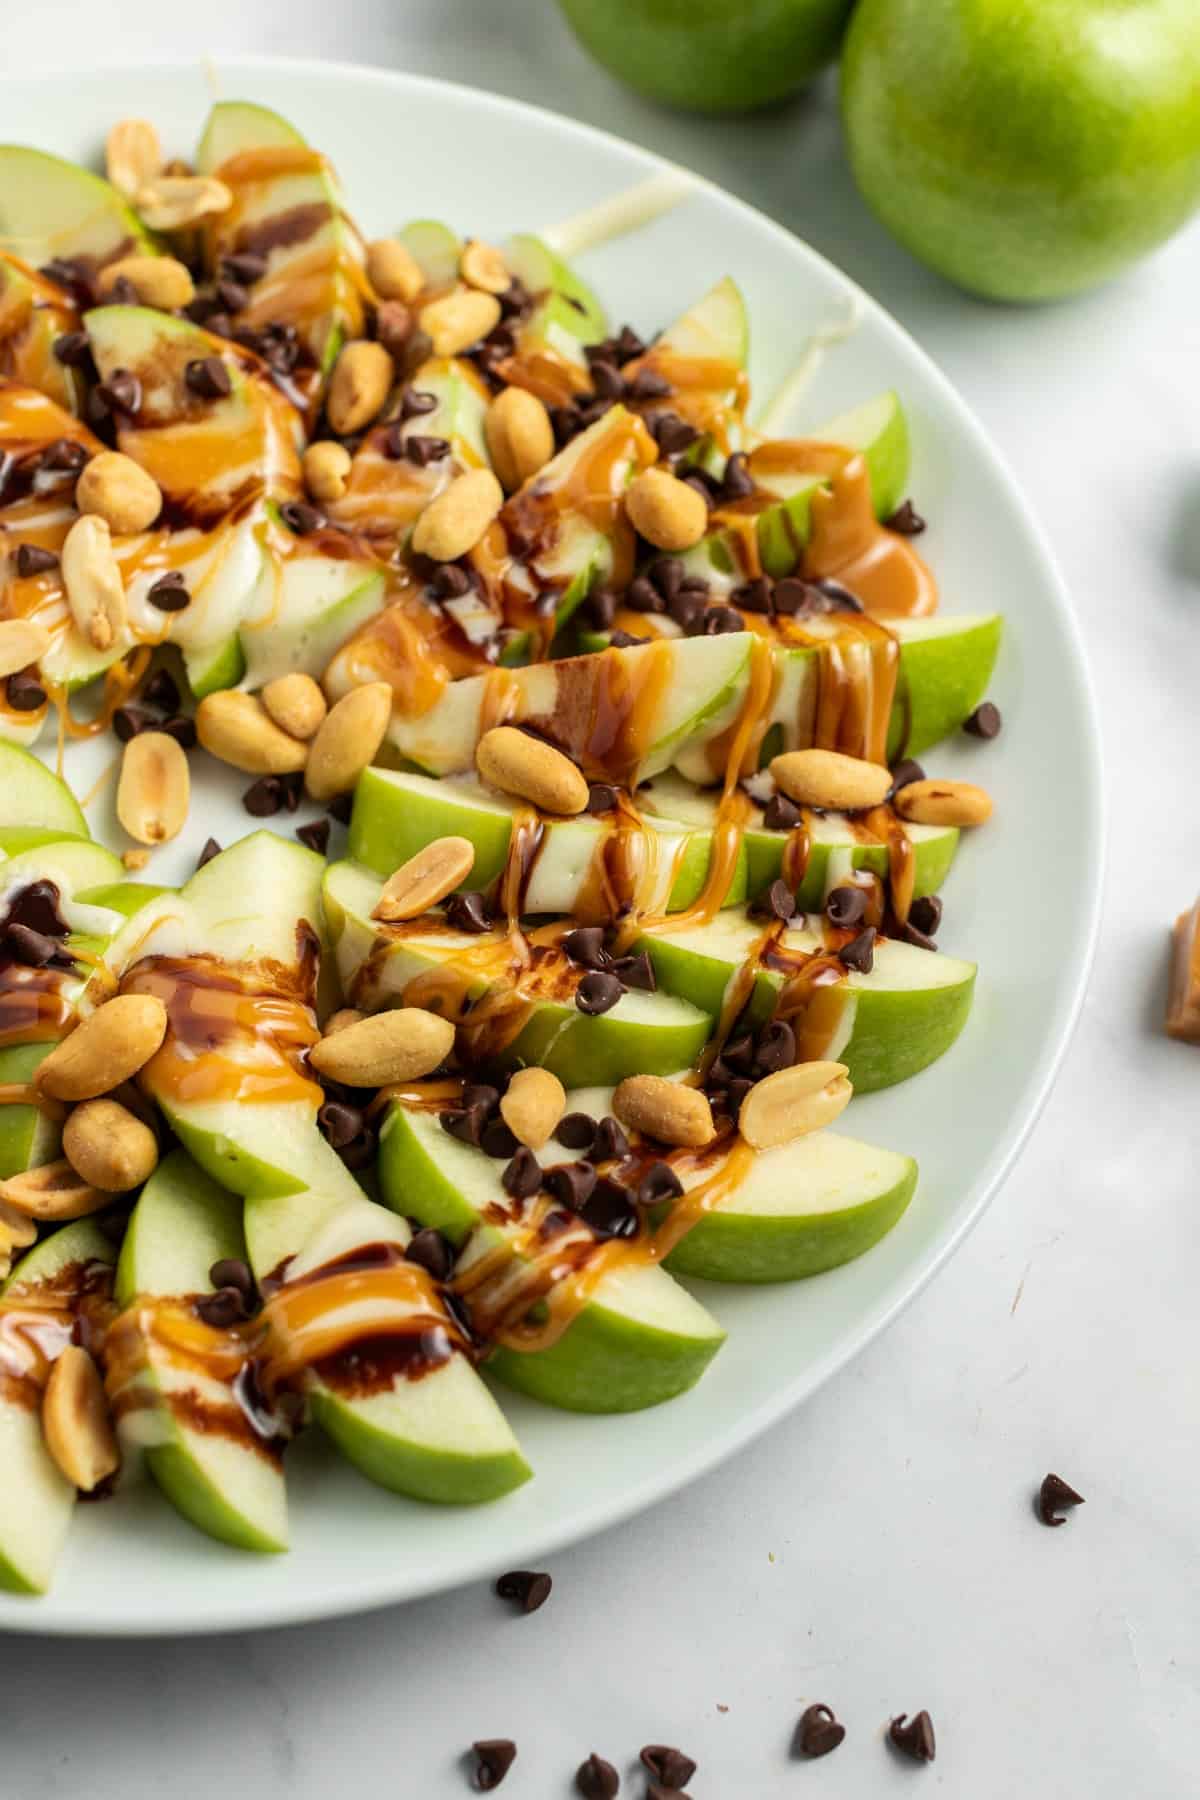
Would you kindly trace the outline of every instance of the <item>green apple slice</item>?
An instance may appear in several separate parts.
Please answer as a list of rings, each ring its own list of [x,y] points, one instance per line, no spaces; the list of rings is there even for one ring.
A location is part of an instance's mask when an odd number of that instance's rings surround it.
[[[79,313],[73,301],[61,287],[37,274],[24,263],[11,256],[0,254],[0,376],[37,390],[75,415],[81,413],[87,389],[80,373],[55,357],[53,346],[59,337],[79,327]]]
[[[749,353],[749,322],[744,299],[736,283],[727,275],[663,331],[643,356],[624,366],[623,373],[630,378],[643,371],[660,375],[670,383],[670,400],[648,402],[651,408],[669,407],[701,432],[701,438],[688,452],[687,461],[700,464],[719,477],[730,453],[741,449],[744,434],[743,411],[746,394],[744,375]]]
[[[571,266],[539,237],[529,234],[518,234],[507,241],[503,249],[508,267],[539,303],[527,328],[536,334],[552,323],[585,344],[600,341],[607,331],[607,315],[603,304],[593,290]]]
[[[342,645],[383,606],[387,579],[380,568],[355,554],[336,556],[299,550],[285,558],[267,557],[257,588],[248,602],[239,633],[243,667],[238,679],[256,690],[282,674],[300,671],[319,678]]]
[[[287,1506],[281,1458],[249,1426],[230,1383],[174,1361],[151,1331],[137,1335],[144,1357],[120,1408],[123,1439],[143,1448],[151,1477],[178,1511],[202,1532],[237,1548],[263,1552],[282,1551],[287,1545]],[[245,1258],[241,1201],[211,1181],[183,1151],[175,1150],[159,1165],[134,1207],[118,1264],[116,1299],[121,1309],[136,1309],[139,1300],[162,1298],[186,1301],[213,1291],[209,1271],[220,1258]]]
[[[0,1469],[0,1588],[27,1594],[44,1593],[50,1586],[75,1505],[76,1490],[57,1467],[44,1444],[37,1391],[15,1377],[24,1365],[16,1338],[11,1351],[5,1346],[5,1314],[17,1312],[23,1300],[34,1299],[43,1305],[52,1294],[59,1304],[65,1325],[57,1351],[44,1325],[41,1334],[52,1359],[69,1340],[69,1325],[81,1294],[102,1290],[116,1253],[93,1219],[83,1219],[63,1227],[34,1246],[0,1289]]]
[[[1002,615],[937,616],[921,619],[891,619],[888,624],[900,641],[899,675],[888,740],[889,762],[903,755],[918,755],[959,729],[985,696],[999,651],[1003,627]]]
[[[501,929],[475,936],[440,927],[433,913],[410,928],[381,926],[370,917],[383,886],[377,877],[347,861],[329,867],[324,888],[325,911],[343,990],[349,1003],[369,1013],[405,1003],[423,1004],[432,981],[443,971],[461,991],[457,1004],[459,1021],[487,994],[494,1000],[510,997],[514,1009],[529,1008],[515,1036],[495,1051],[504,1065],[536,1064],[552,1070],[568,1086],[617,1081],[634,1072],[668,1074],[693,1062],[710,1035],[713,1020],[683,997],[630,990],[608,1013],[589,1017],[576,1009],[572,996],[583,973],[552,952],[526,972],[512,965],[509,935]],[[460,982],[455,975],[469,956],[476,967],[481,957],[488,960],[487,970]]]
[[[83,813],[66,783],[58,777],[37,757],[15,746],[0,745],[0,847],[6,846],[5,832],[12,827],[41,827],[61,837],[72,836],[88,838],[90,833]]]
[[[463,243],[451,227],[438,220],[420,219],[411,221],[399,230],[397,237],[408,249],[420,267],[426,288],[435,290],[452,287],[457,279]]]
[[[606,1413],[638,1410],[665,1402],[695,1385],[724,1340],[724,1332],[703,1307],[658,1266],[625,1259],[602,1276],[589,1300],[554,1345],[529,1353],[502,1346],[493,1351],[487,1366],[499,1379],[545,1403],[576,1411]],[[506,1239],[504,1217],[512,1207],[499,1182],[502,1164],[445,1134],[435,1114],[392,1104],[381,1135],[379,1165],[380,1190],[390,1206],[444,1232],[457,1245],[470,1241],[465,1261],[488,1252]],[[566,1160],[552,1148],[543,1161]]]
[[[889,518],[901,503],[908,486],[911,464],[910,434],[906,415],[898,394],[889,390],[853,408],[824,421],[805,431],[803,441],[840,446],[865,456],[876,517],[882,520]]]
[[[904,1081],[943,1055],[963,1029],[972,1004],[976,965],[898,941],[881,939],[875,945],[873,969],[866,975],[849,970],[837,987],[841,1007],[819,1054],[846,1063],[855,1089],[863,1093]],[[671,931],[668,925],[651,926],[637,941],[651,956],[661,989],[683,995],[718,1017],[730,983],[752,957],[764,931],[763,922],[732,909],[709,923]],[[775,969],[757,967],[746,1009],[747,1022],[757,1025],[773,1014],[785,977]],[[802,958],[824,949],[823,933],[806,925],[786,929],[778,945],[786,956]]]
[[[106,180],[64,159],[26,146],[0,145],[0,250],[12,252],[35,268],[59,258],[88,258],[100,266],[131,254],[154,254],[156,246],[130,206]]]

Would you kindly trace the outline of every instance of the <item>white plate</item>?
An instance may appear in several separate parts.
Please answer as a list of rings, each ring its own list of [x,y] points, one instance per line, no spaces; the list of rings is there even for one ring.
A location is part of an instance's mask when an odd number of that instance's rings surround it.
[[[946,612],[1003,610],[1009,626],[992,692],[1004,712],[1005,734],[990,747],[962,738],[925,758],[937,772],[979,778],[996,796],[996,822],[966,843],[948,886],[943,949],[977,959],[982,969],[973,1017],[953,1053],[911,1083],[854,1102],[849,1130],[919,1157],[922,1183],[907,1216],[882,1244],[856,1263],[807,1283],[759,1290],[712,1287],[702,1295],[729,1330],[729,1341],[694,1393],[648,1413],[607,1419],[574,1416],[504,1397],[536,1478],[513,1497],[481,1509],[427,1509],[372,1488],[319,1444],[300,1444],[288,1468],[294,1543],[287,1557],[255,1558],[226,1549],[189,1528],[151,1488],[136,1489],[107,1505],[79,1507],[53,1593],[37,1601],[0,1596],[0,1628],[123,1635],[244,1629],[354,1612],[544,1560],[552,1550],[648,1506],[731,1455],[811,1393],[887,1324],[949,1256],[1004,1177],[1045,1099],[1080,1005],[1097,922],[1103,835],[1098,731],[1080,641],[1061,580],[1025,501],[983,431],[931,362],[885,313],[869,301],[855,340],[826,359],[796,429],[892,385],[901,392],[915,427],[914,498],[932,525],[921,546],[936,567]],[[352,211],[371,236],[418,216],[441,216],[490,239],[560,220],[662,167],[651,155],[579,125],[500,98],[427,80],[347,67],[243,59],[0,82],[4,138],[94,160],[113,119],[146,114],[160,122],[171,153],[189,154],[213,92],[277,107],[337,163]],[[676,212],[581,259],[615,319],[654,330],[727,271],[742,284],[751,312],[755,393],[767,394],[815,328],[842,314],[853,287],[837,270],[761,214],[705,184]],[[209,832],[227,843],[250,827],[233,782],[205,778],[186,839],[154,859],[156,879],[182,880]],[[81,794],[110,757],[87,745],[67,768]],[[96,833],[112,842],[111,787],[89,810]]]

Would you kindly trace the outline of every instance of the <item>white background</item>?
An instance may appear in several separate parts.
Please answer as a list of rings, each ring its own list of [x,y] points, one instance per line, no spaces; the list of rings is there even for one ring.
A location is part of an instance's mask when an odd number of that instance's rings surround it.
[[[460,1754],[474,1736],[513,1735],[522,1753],[503,1793],[555,1800],[591,1748],[626,1769],[645,1740],[680,1742],[700,1761],[694,1800],[820,1793],[850,1800],[926,1788],[969,1800],[1022,1795],[1171,1800],[1200,1786],[1200,1569],[1197,1492],[1200,1053],[1161,1037],[1167,925],[1200,886],[1200,834],[1194,798],[1200,658],[1200,226],[1113,288],[1068,306],[1029,312],[972,303],[909,261],[863,209],[842,160],[832,89],[755,121],[705,122],[660,113],[620,91],[575,48],[549,0],[208,0],[199,8],[124,0],[119,9],[43,0],[5,13],[3,39],[11,70],[244,49],[350,60],[448,76],[541,103],[643,142],[746,196],[832,257],[897,315],[956,382],[1012,462],[1054,542],[1085,627],[1105,725],[1112,818],[1106,917],[1090,999],[1058,1088],[1016,1172],[952,1266],[880,1342],[770,1437],[680,1498],[553,1561],[554,1597],[538,1616],[516,1619],[483,1588],[341,1624],[204,1641],[105,1645],[0,1637],[0,1792],[6,1800],[85,1793],[95,1800],[163,1792],[181,1800],[247,1787],[263,1800],[316,1800],[343,1793],[441,1800],[469,1791]],[[810,1700],[829,1701],[849,1728],[843,1747],[807,1768],[786,1759],[794,1719]],[[897,1765],[881,1740],[890,1713],[927,1706],[935,1717],[940,1751],[932,1769]],[[1034,1522],[1030,1496],[1050,1467],[1077,1485],[1089,1502],[1057,1533]],[[1057,904],[1032,867],[1011,911],[1015,950]]]

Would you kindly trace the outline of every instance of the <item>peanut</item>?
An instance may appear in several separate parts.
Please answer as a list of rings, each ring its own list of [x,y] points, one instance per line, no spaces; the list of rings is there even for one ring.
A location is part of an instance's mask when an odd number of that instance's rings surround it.
[[[503,486],[509,492],[515,491],[550,460],[555,450],[553,427],[546,407],[537,396],[521,388],[507,387],[490,403],[485,419],[485,435],[490,458]]]
[[[310,676],[301,672],[294,672],[273,679],[262,689],[260,697],[265,710],[276,725],[294,739],[307,742],[316,732],[327,714],[327,704],[319,684]]]
[[[551,745],[510,726],[497,726],[485,733],[476,748],[476,767],[483,781],[502,792],[527,800],[543,811],[564,815],[577,815],[585,810],[588,802],[588,784],[580,771],[570,759]]]
[[[239,690],[229,689],[212,693],[201,700],[197,708],[195,720],[199,742],[209,753],[225,763],[249,773],[262,774],[285,774],[304,769],[308,754],[307,746],[280,729],[257,698]]]
[[[512,280],[502,252],[498,248],[480,240],[467,241],[460,256],[459,269],[462,279],[473,289],[497,296],[507,291]]]
[[[852,1097],[853,1089],[845,1066],[834,1061],[802,1062],[775,1072],[753,1085],[742,1104],[739,1116],[740,1134],[757,1150],[769,1149],[825,1127],[840,1115]]]
[[[307,492],[315,500],[322,502],[334,501],[344,496],[352,465],[352,457],[343,445],[326,440],[308,446],[302,458],[303,475]]]
[[[540,1149],[551,1137],[565,1112],[566,1096],[562,1083],[552,1072],[539,1067],[529,1067],[516,1071],[500,1104],[501,1115],[518,1141],[534,1150]]]
[[[89,1493],[119,1468],[120,1454],[99,1369],[88,1351],[74,1344],[67,1346],[53,1364],[42,1400],[42,1427],[47,1449],[63,1476],[78,1489]]]
[[[99,1211],[110,1203],[110,1195],[84,1180],[67,1159],[62,1158],[0,1181],[0,1198],[9,1209],[41,1223],[52,1223],[84,1217]]]
[[[366,254],[367,275],[371,285],[381,300],[397,300],[410,303],[418,296],[424,285],[424,277],[420,266],[406,245],[398,239],[378,239],[368,244]]]
[[[187,305],[195,298],[195,289],[191,274],[182,262],[169,256],[131,255],[106,265],[99,274],[97,285],[101,298],[108,298],[119,280],[126,280],[132,285],[142,305],[167,311],[174,311]]]
[[[48,650],[50,642],[47,632],[35,622],[22,618],[0,619],[0,680],[38,661]]]
[[[384,922],[394,922],[418,917],[454,891],[471,871],[475,855],[474,846],[464,837],[448,836],[433,841],[395,870],[385,883],[371,916]]]
[[[190,796],[190,776],[187,756],[177,740],[165,732],[151,730],[139,733],[127,742],[123,752],[115,806],[119,821],[130,836],[145,845],[158,845],[176,837],[187,820]]]
[[[382,345],[370,340],[361,339],[345,344],[338,357],[331,378],[326,400],[326,413],[333,430],[340,435],[347,435],[360,431],[380,413],[387,399],[395,375],[392,359]]]
[[[73,1102],[100,1097],[140,1071],[163,1044],[169,1018],[162,1002],[154,996],[129,994],[115,996],[86,1017],[39,1065],[34,1078],[37,1089],[53,1098]]]
[[[480,468],[458,475],[426,506],[418,518],[410,541],[414,551],[438,561],[452,561],[464,555],[478,544],[501,510],[504,498],[500,484],[490,470]]]
[[[181,230],[199,223],[202,219],[223,213],[232,206],[232,193],[224,183],[212,177],[159,175],[144,185],[136,193],[135,206],[143,223],[152,230],[167,232]]]
[[[158,1164],[158,1146],[154,1131],[114,1099],[95,1099],[80,1104],[69,1116],[63,1128],[63,1149],[66,1159],[79,1176],[92,1187],[107,1192],[126,1192],[145,1183]]]
[[[655,547],[665,551],[683,551],[697,544],[705,534],[708,526],[708,509],[700,493],[664,469],[655,467],[644,470],[629,484],[624,497],[625,511],[637,532]]]
[[[355,1087],[376,1088],[391,1083],[419,1078],[432,1072],[446,1058],[454,1044],[454,1027],[448,1020],[420,1008],[404,1007],[393,1011],[381,1012],[339,1029],[332,1037],[327,1035],[309,1051],[309,1061],[321,1076]]]
[[[69,608],[76,626],[92,647],[102,652],[109,650],[125,627],[127,615],[123,580],[112,549],[110,528],[105,520],[94,514],[84,514],[77,519],[68,531],[61,550],[61,572]]]
[[[708,1099],[698,1088],[657,1076],[639,1075],[625,1078],[615,1090],[612,1104],[614,1114],[621,1123],[659,1141],[673,1146],[702,1147],[711,1141],[715,1133]]]
[[[163,158],[157,129],[150,121],[138,118],[129,118],[117,122],[109,131],[105,149],[107,178],[126,200],[131,200],[163,171]]]
[[[162,493],[153,477],[131,458],[119,452],[101,451],[84,466],[76,484],[75,502],[81,514],[99,516],[115,534],[128,535],[147,530],[159,516],[162,506]]]
[[[951,827],[973,827],[985,823],[993,812],[993,803],[986,791],[975,785],[964,782],[926,779],[904,785],[896,794],[895,808],[906,821],[925,825]]]
[[[363,1019],[366,1015],[353,1008],[339,1008],[329,1018],[324,1027],[323,1036],[328,1037]]]
[[[137,849],[127,849],[121,853],[121,861],[126,870],[134,873],[139,872],[149,865],[151,851],[145,848]]]
[[[499,322],[501,315],[500,301],[492,294],[460,286],[438,299],[429,302],[419,311],[418,324],[431,340],[434,355],[441,357],[453,357],[487,337]]]
[[[306,789],[311,799],[323,803],[353,788],[363,770],[371,764],[383,741],[391,715],[393,692],[389,682],[376,681],[355,688],[332,707],[312,740],[306,770]]]
[[[817,749],[786,752],[773,758],[770,764],[770,773],[784,794],[798,804],[829,810],[861,810],[881,804],[891,787],[891,776],[887,767],[837,752]]]
[[[8,1260],[12,1250],[28,1248],[37,1240],[38,1228],[31,1215],[10,1205],[0,1197],[0,1259]]]

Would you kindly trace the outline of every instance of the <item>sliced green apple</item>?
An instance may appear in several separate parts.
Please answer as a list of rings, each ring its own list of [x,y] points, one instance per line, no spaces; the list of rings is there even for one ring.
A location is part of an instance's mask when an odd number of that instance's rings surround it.
[[[282,674],[300,671],[318,678],[344,643],[383,606],[386,589],[385,573],[346,541],[343,555],[323,554],[278,527],[272,530],[258,585],[248,601],[238,635],[242,666],[238,679],[255,690]]]
[[[0,145],[0,250],[12,252],[34,268],[58,259],[85,259],[99,267],[126,255],[154,253],[155,243],[125,200],[107,181],[69,161],[29,147]]]
[[[463,242],[451,227],[438,220],[420,219],[411,221],[399,230],[397,236],[410,252],[421,270],[426,288],[435,290],[452,287],[457,278]]]
[[[10,255],[0,254],[0,375],[40,391],[57,404],[76,414],[81,412],[86,390],[81,374],[54,355],[54,344],[61,336],[78,328],[79,314],[74,302],[59,285],[37,274],[31,267]]]
[[[669,398],[646,403],[653,409],[670,408],[702,434],[686,458],[719,476],[729,455],[742,448],[744,432],[743,414],[747,392],[745,377],[749,343],[748,319],[744,299],[736,283],[727,275],[663,331],[643,356],[624,366],[623,372],[629,379],[644,371],[660,376],[670,384]]]
[[[11,855],[15,847],[10,828],[39,827],[60,837],[73,836],[88,838],[90,834],[84,815],[68,786],[37,757],[15,746],[0,745],[0,847]]]
[[[803,442],[840,446],[865,457],[870,480],[873,505],[878,518],[884,520],[891,516],[900,504],[908,487],[911,465],[910,434],[906,415],[898,393],[888,391],[805,430]]]

